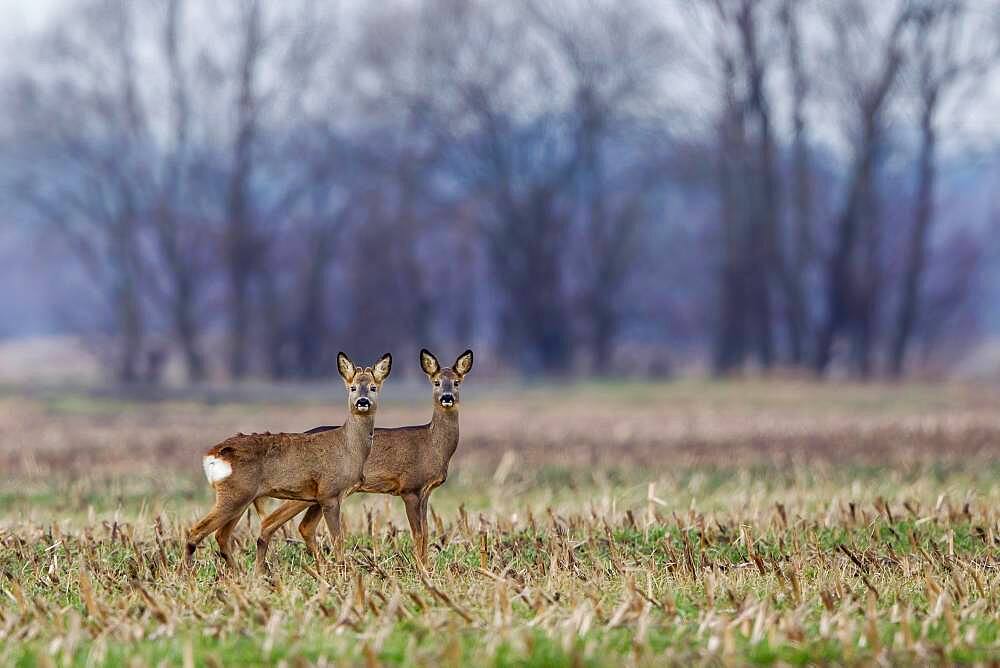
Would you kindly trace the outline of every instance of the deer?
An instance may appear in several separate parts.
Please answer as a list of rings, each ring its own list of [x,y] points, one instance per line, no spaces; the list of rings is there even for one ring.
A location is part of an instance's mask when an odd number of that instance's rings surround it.
[[[473,353],[470,349],[459,355],[452,367],[441,367],[436,357],[426,349],[420,351],[420,365],[432,386],[433,414],[429,423],[423,425],[376,429],[371,452],[363,468],[363,479],[359,492],[395,495],[402,498],[411,532],[416,559],[421,565],[425,564],[427,548],[427,506],[431,492],[446,481],[450,462],[457,448],[459,440],[459,387],[473,366]],[[306,513],[299,525],[299,532],[313,556],[320,554],[316,542],[316,533],[321,512],[321,506],[304,501],[290,500],[282,504],[262,520],[258,548],[258,564],[262,563],[262,557],[273,534],[285,523],[305,509]],[[303,433],[322,433],[332,428],[323,426]]]
[[[232,532],[246,507],[263,497],[300,500],[315,506],[326,521],[338,554],[342,558],[342,542],[340,532],[340,507],[344,498],[360,488],[363,478],[363,466],[371,450],[378,394],[391,371],[392,357],[386,353],[371,367],[358,367],[341,351],[337,357],[337,368],[347,390],[348,410],[344,425],[315,433],[279,433],[237,434],[212,447],[203,457],[204,472],[216,495],[214,507],[188,530],[185,563],[189,566],[199,543],[214,531],[221,555],[230,568],[236,569],[230,546]]]

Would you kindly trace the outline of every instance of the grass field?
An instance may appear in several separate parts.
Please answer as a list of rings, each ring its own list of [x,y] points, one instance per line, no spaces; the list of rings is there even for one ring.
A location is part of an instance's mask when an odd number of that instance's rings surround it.
[[[195,572],[178,571],[184,531],[212,502],[200,469],[200,451],[235,431],[296,430],[342,421],[342,389],[281,399],[137,402],[116,395],[4,391],[0,405],[0,665],[174,665],[320,664],[413,665],[583,665],[742,664],[992,662],[1000,659],[1000,391],[983,387],[814,385],[795,381],[518,387],[478,389],[470,382],[463,395],[462,441],[448,482],[432,496],[431,565],[425,574],[415,567],[401,501],[388,496],[357,495],[346,501],[347,562],[318,573],[294,530],[271,548],[269,578],[251,576],[256,516],[247,518],[237,533],[243,570],[226,572],[210,538],[197,552]],[[384,426],[425,420],[430,408],[416,390],[390,389],[376,421]]]

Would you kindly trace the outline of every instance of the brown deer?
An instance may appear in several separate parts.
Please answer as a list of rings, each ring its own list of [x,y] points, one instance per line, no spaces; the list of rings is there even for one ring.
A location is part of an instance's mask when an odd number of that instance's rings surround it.
[[[305,501],[316,506],[325,518],[339,555],[342,547],[340,538],[340,506],[343,499],[361,486],[364,463],[371,449],[378,392],[391,371],[391,356],[387,353],[372,367],[359,368],[343,353],[338,353],[338,369],[348,393],[348,414],[343,426],[315,434],[289,433],[239,434],[229,438],[210,449],[203,458],[205,474],[217,494],[214,508],[188,531],[185,563],[190,564],[197,545],[210,533],[215,532],[221,555],[229,566],[236,567],[230,552],[231,533],[247,506],[262,496]]]
[[[425,425],[376,429],[371,452],[365,463],[360,491],[395,495],[403,498],[413,538],[415,554],[420,563],[424,563],[427,549],[427,503],[431,492],[446,480],[450,461],[457,448],[459,437],[458,409],[459,405],[459,386],[473,365],[473,353],[468,349],[458,357],[451,368],[441,368],[435,356],[424,348],[420,354],[421,367],[431,383],[434,410],[431,421]],[[309,508],[299,526],[299,531],[310,551],[318,556],[315,535],[321,511],[320,506],[300,501],[286,501],[261,521],[261,537],[258,541],[258,565],[262,565],[262,556],[273,533],[301,511]],[[305,433],[322,433],[331,427],[318,427]]]

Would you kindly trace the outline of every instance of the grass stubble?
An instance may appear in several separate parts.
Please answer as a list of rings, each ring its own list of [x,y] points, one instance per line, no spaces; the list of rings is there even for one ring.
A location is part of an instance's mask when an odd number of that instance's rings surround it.
[[[200,417],[191,432],[220,431],[254,420],[308,420],[301,407],[274,406],[252,411],[160,405],[152,417],[148,406],[67,414],[38,403],[8,400],[8,451],[0,452],[10,473],[0,487],[0,665],[553,665],[989,663],[1000,659],[998,428],[988,408],[957,389],[930,397],[916,390],[913,410],[895,394],[860,415],[856,404],[829,400],[826,389],[790,389],[781,385],[707,392],[711,399],[668,410],[655,401],[599,428],[607,402],[589,390],[572,393],[553,413],[565,412],[563,427],[532,423],[516,404],[489,404],[463,426],[463,442],[449,482],[432,497],[430,562],[426,571],[417,568],[398,499],[360,494],[344,504],[348,543],[345,562],[318,571],[293,529],[273,546],[266,577],[251,576],[256,518],[247,517],[237,535],[242,570],[228,573],[207,540],[190,571],[179,569],[186,527],[210,502],[208,486],[194,473],[201,444],[177,425],[190,413]]]

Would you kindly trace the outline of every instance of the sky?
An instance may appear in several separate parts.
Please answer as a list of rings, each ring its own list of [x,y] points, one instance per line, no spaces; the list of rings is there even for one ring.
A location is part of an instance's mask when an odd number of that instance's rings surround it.
[[[17,40],[26,34],[43,27],[61,3],[56,0],[0,0],[0,42],[7,44]]]
[[[965,153],[1000,139],[1000,125],[995,120],[1000,110],[1000,67],[992,75],[976,88],[976,104],[956,104],[959,113],[949,114],[950,131],[942,133],[945,140],[944,154]],[[31,35],[43,29],[58,15],[61,8],[71,5],[73,0],[0,0],[0,47],[5,55],[0,67],[18,67],[21,58],[29,55],[24,47]],[[836,122],[833,118],[824,118],[820,112],[813,120],[815,133],[835,151],[838,131],[835,127],[821,127]],[[973,0],[972,9],[974,13],[981,9],[985,19],[997,19],[993,14],[1000,5],[996,0]],[[686,89],[701,85],[688,75],[681,75],[671,82],[672,94],[685,95]],[[667,25],[674,23],[681,17],[667,18]],[[991,8],[985,9],[988,2]]]

